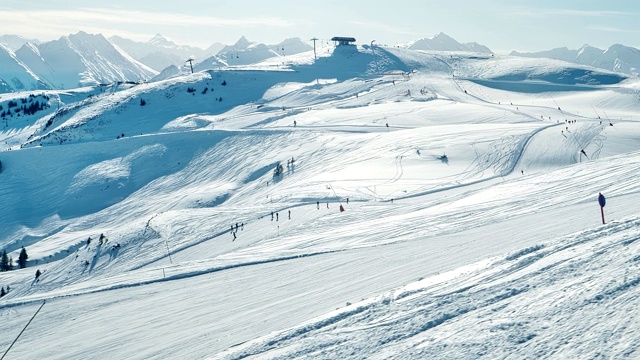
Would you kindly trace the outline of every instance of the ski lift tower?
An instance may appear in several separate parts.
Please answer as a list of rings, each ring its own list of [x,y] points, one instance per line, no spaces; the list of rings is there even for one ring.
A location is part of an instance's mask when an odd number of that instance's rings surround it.
[[[195,59],[194,57],[190,57],[189,59],[184,62],[189,62],[190,64],[191,73],[193,74],[193,68],[192,63]]]

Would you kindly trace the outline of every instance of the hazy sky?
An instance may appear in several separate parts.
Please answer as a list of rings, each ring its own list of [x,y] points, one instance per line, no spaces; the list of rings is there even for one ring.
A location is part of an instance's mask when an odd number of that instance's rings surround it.
[[[380,44],[393,45],[432,36],[442,31],[460,42],[478,42],[499,53],[512,51],[538,51],[564,46],[574,49],[586,44],[604,48],[616,43],[640,48],[640,1],[628,0],[465,0],[295,0],[220,0],[106,0],[98,1],[76,0],[52,0],[33,2],[21,0],[1,0],[0,5],[0,34],[12,34],[47,41],[80,31],[108,36],[117,35],[139,41],[147,41],[158,32],[174,42],[205,48],[215,42],[233,44],[243,35],[252,41],[274,44],[291,37],[329,39],[333,36],[354,36],[359,44],[374,41]]]

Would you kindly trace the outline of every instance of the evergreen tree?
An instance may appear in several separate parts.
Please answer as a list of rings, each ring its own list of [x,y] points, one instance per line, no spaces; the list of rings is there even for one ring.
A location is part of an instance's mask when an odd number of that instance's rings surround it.
[[[19,267],[21,268],[25,268],[27,263],[28,255],[25,248],[23,246],[22,249],[19,255],[18,262]]]
[[[6,270],[13,270],[13,258],[11,257],[9,257],[8,265],[8,269]]]
[[[6,250],[3,250],[2,254],[0,257],[0,271],[8,271],[9,269],[9,258],[6,252]]]

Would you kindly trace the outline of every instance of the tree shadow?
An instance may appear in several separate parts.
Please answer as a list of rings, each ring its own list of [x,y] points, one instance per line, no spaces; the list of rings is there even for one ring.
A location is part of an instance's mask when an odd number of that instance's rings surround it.
[[[441,161],[443,164],[447,164],[448,166],[449,162],[448,157],[444,154],[441,156],[437,157],[437,159]]]

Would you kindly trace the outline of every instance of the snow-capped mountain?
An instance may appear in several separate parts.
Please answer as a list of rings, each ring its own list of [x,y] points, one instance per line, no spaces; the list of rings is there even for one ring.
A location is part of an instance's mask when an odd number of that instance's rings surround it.
[[[292,38],[286,39],[280,43],[275,45],[269,45],[270,49],[280,55],[284,56],[296,54],[301,53],[308,51],[313,50],[313,47],[301,39],[296,37],[297,38]]]
[[[488,47],[480,44],[476,42],[469,42],[471,43],[466,43],[462,44],[463,46],[467,48],[469,52],[473,52],[491,54],[493,53]]]
[[[193,67],[194,72],[202,71],[212,69],[216,69],[223,68],[229,66],[227,62],[221,58],[217,56],[212,56],[201,61],[194,60]],[[189,65],[185,64],[184,66],[180,67],[182,73],[186,73],[190,71]]]
[[[159,81],[171,78],[176,76],[188,74],[191,70],[188,70],[184,67],[179,67],[175,65],[170,65],[165,68],[157,75],[149,81],[154,82]]]
[[[465,44],[462,44],[442,32],[431,38],[422,38],[408,45],[408,49],[413,50],[449,51],[464,51],[486,53],[493,53],[487,47],[474,42]]]
[[[608,69],[619,72],[630,74],[637,76],[640,74],[640,50],[636,48],[626,46],[619,44],[615,44],[610,47],[604,52],[598,62],[595,62],[592,66]]]
[[[51,88],[36,74],[11,50],[0,44],[0,93],[18,91],[45,89]],[[28,43],[22,47],[34,47],[34,45]]]
[[[251,42],[243,36],[234,44],[226,46],[220,50],[216,56],[222,61],[230,66],[241,65],[254,64],[272,57],[282,56],[268,46],[262,43]]]
[[[556,48],[546,51],[527,53],[521,53],[513,50],[510,55],[515,56],[537,58],[552,58],[580,64],[592,66],[618,72],[629,74],[636,76],[640,73],[640,50],[619,44],[615,44],[605,50],[586,45],[577,50],[572,50],[565,47]]]
[[[80,32],[55,40],[37,45],[27,44],[16,51],[16,56],[29,68],[53,88],[62,89],[122,81],[145,81],[158,74],[154,70],[140,63],[99,34],[95,35]]]
[[[146,65],[158,71],[160,71],[171,65],[181,65],[186,60],[191,57],[201,60],[216,54],[225,45],[218,43],[214,43],[205,50],[196,47],[184,45],[179,45],[160,34],[156,34],[153,38],[146,42],[137,42],[117,36],[113,36],[108,39],[112,42],[117,45],[137,60]]]
[[[15,35],[2,35],[0,38],[0,43],[6,47],[14,52],[27,43],[37,44],[41,43],[35,39],[28,39],[21,36]]]

